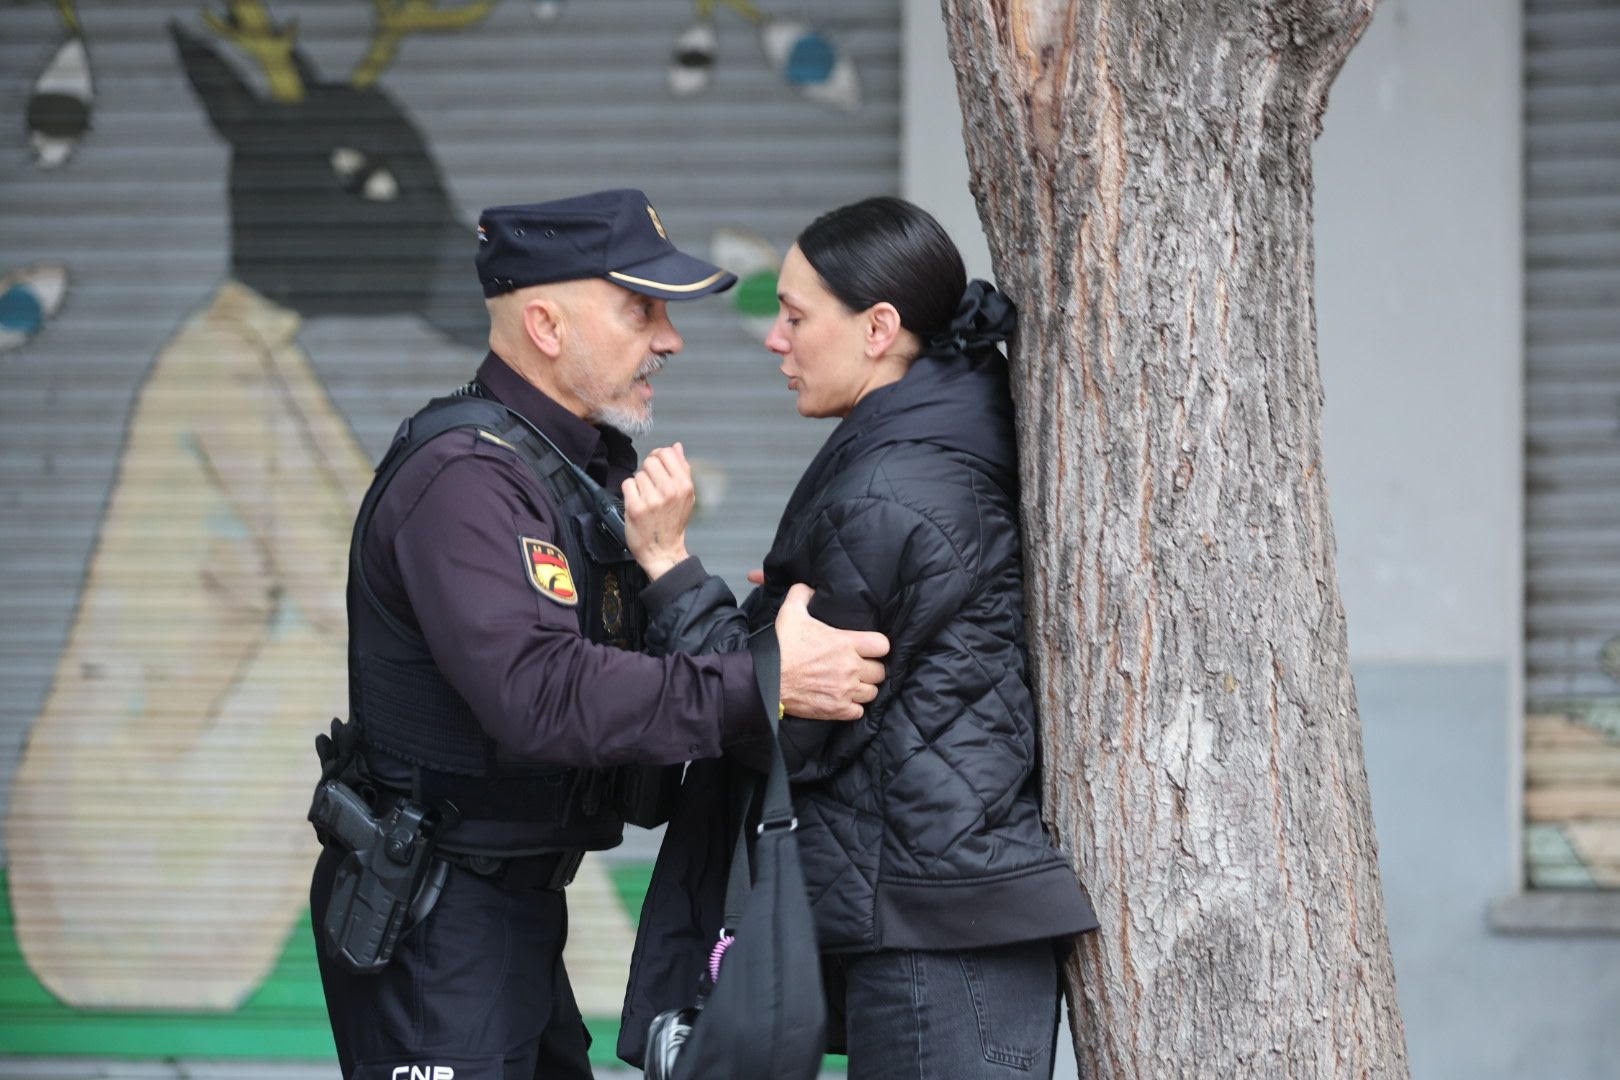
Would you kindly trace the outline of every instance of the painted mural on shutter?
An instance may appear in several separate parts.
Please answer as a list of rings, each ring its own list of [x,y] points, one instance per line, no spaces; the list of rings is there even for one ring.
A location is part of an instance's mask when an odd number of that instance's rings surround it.
[[[1526,7],[1527,509],[1527,744],[1525,748],[1527,875],[1531,887],[1620,888],[1620,6],[1598,0],[1529,0]]]
[[[763,555],[788,491],[828,426],[800,420],[760,340],[781,252],[817,212],[898,185],[898,5],[851,0],[805,5],[763,0],[237,3],[44,3],[6,7],[0,45],[0,103],[16,120],[0,161],[0,796],[5,812],[0,924],[0,1045],[15,1053],[318,1058],[330,1053],[305,899],[316,844],[304,817],[316,772],[312,738],[345,709],[343,580],[352,514],[394,426],[424,400],[467,379],[483,353],[483,306],[471,265],[478,208],[622,185],[646,189],[676,242],[737,269],[739,288],[674,311],[687,346],[658,382],[657,427],[643,448],[681,439],[697,462],[700,511],[691,546],[738,588]],[[603,1061],[609,1060],[636,912],[656,841],[645,836],[586,864],[571,891],[570,969]]]

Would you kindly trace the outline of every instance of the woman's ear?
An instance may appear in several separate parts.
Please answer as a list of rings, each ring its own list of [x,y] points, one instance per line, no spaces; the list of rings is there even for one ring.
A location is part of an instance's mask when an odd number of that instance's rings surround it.
[[[898,311],[891,302],[881,301],[866,310],[865,353],[869,359],[877,359],[891,352],[903,329]]]
[[[550,359],[556,360],[561,355],[563,338],[565,334],[565,322],[562,310],[555,300],[548,297],[535,297],[525,302],[522,313],[523,324],[526,335],[537,350]]]

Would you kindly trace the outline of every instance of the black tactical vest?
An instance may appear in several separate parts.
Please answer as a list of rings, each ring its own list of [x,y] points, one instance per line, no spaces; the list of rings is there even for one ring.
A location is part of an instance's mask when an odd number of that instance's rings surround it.
[[[441,841],[446,849],[508,855],[550,850],[608,848],[622,839],[623,803],[641,797],[670,771],[645,768],[577,769],[517,758],[486,735],[466,703],[438,670],[421,635],[395,618],[376,597],[363,575],[362,540],[382,493],[404,462],[434,437],[457,428],[475,428],[478,436],[513,450],[532,469],[552,498],[563,528],[557,540],[567,558],[580,602],[577,607],[581,634],[592,641],[639,649],[643,620],[638,598],[646,578],[622,542],[622,520],[615,532],[611,497],[579,473],[527,420],[499,402],[483,396],[476,382],[452,396],[435,399],[401,425],[362,503],[352,536],[347,597],[351,719],[357,722],[366,769],[381,785],[399,788],[431,806],[454,803],[463,821]]]

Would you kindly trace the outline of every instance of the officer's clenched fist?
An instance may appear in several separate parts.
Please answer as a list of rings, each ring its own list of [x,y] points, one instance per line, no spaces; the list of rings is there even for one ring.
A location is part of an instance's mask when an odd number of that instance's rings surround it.
[[[672,446],[655,449],[644,459],[639,470],[622,484],[626,516],[626,544],[651,581],[656,579],[688,557],[685,541],[685,531],[693,510],[695,494],[691,471],[680,442]]]

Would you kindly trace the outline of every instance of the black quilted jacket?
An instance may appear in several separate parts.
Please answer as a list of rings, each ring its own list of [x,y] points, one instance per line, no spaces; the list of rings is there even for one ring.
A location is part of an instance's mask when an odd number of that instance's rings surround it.
[[[902,380],[865,397],[830,437],[794,493],[765,564],[767,585],[749,604],[753,622],[772,617],[786,586],[802,580],[817,589],[811,613],[837,626],[880,630],[891,638],[888,677],[862,720],[848,725],[785,720],[781,734],[794,778],[800,849],[822,948],[830,951],[884,948],[962,949],[1075,933],[1097,925],[1068,862],[1047,838],[1039,816],[1036,721],[1025,656],[1015,442],[1004,364],[997,353],[983,353],[981,362],[923,357]]]
[[[1025,653],[1015,445],[1004,361],[987,352],[978,359],[921,357],[901,381],[868,394],[833,432],[794,491],[765,564],[766,582],[738,612],[722,584],[695,571],[689,595],[652,613],[649,641],[665,650],[695,652],[742,648],[747,628],[771,621],[789,585],[802,580],[816,588],[811,613],[838,627],[880,630],[891,638],[886,680],[862,720],[846,725],[784,719],[781,738],[793,779],[799,846],[821,946],[825,951],[974,948],[1084,932],[1098,923],[1068,861],[1049,840],[1040,820],[1036,720]],[[661,947],[647,938],[662,908],[713,914],[716,862],[724,856],[697,823],[672,822],[645,910],[638,954]],[[692,888],[707,873],[707,899],[694,899]],[[669,884],[685,873],[684,892]]]

